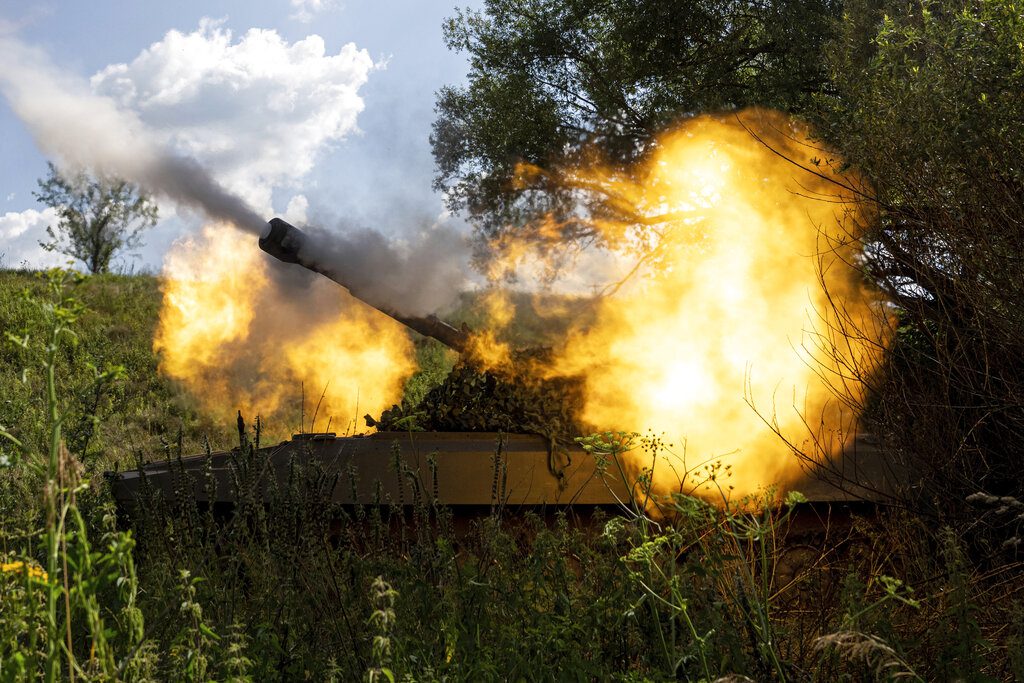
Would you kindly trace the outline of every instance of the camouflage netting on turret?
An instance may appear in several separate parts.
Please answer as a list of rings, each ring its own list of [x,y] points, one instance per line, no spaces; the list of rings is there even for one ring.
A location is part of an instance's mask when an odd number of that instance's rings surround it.
[[[589,432],[577,418],[582,404],[582,391],[579,381],[563,378],[547,380],[516,376],[507,373],[482,370],[471,363],[460,362],[440,385],[428,392],[420,403],[414,406],[394,406],[383,413],[379,420],[366,415],[367,424],[381,431],[401,431],[408,430],[525,433],[540,434],[548,439],[553,453],[564,452],[575,443],[574,438]]]

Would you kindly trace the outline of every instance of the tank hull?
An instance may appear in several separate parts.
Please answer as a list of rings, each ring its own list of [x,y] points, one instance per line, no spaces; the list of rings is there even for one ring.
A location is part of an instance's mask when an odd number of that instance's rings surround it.
[[[312,469],[331,486],[324,488],[324,504],[413,506],[420,501],[461,509],[522,508],[596,507],[613,508],[631,504],[631,495],[642,496],[638,488],[628,486],[613,462],[602,471],[594,457],[581,449],[552,453],[547,440],[538,435],[448,432],[379,432],[370,435],[338,438],[332,434],[307,434],[244,454],[238,449],[152,462],[133,470],[107,473],[117,503],[127,509],[154,491],[164,500],[186,499],[223,508],[232,506],[242,496],[267,499],[294,477],[296,468]],[[898,491],[900,476],[887,468],[887,460],[870,439],[863,436],[847,448],[843,456],[823,462],[790,489],[801,491],[810,503],[884,502]]]

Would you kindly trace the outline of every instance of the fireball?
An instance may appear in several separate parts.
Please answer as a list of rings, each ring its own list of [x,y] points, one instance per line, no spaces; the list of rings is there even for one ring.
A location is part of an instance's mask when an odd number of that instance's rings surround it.
[[[585,386],[584,421],[598,430],[653,433],[672,446],[653,463],[653,477],[657,491],[695,491],[712,496],[749,494],[773,485],[785,486],[801,474],[801,453],[812,453],[824,443],[839,448],[853,436],[856,416],[845,407],[857,404],[865,389],[850,368],[869,368],[883,348],[878,333],[847,336],[851,326],[862,331],[877,330],[878,302],[858,281],[856,229],[864,222],[855,192],[856,177],[836,173],[819,161],[823,155],[800,124],[778,113],[754,111],[736,115],[695,117],[660,138],[642,164],[628,173],[596,165],[565,170],[557,178],[569,187],[600,191],[639,220],[626,228],[623,221],[595,217],[590,224],[621,263],[615,271],[635,274],[599,301],[596,320],[572,330],[547,369],[546,376],[578,376]],[[650,458],[636,458],[634,470],[652,466]],[[521,264],[524,249],[512,249],[510,258]],[[633,270],[638,257],[649,267]]]
[[[256,239],[226,224],[208,225],[199,236],[178,241],[166,257],[163,270],[163,302],[154,342],[162,372],[183,384],[209,414],[228,420],[240,409],[245,416],[261,415],[275,434],[283,435],[290,429],[353,431],[363,413],[378,413],[400,399],[405,380],[416,370],[412,345],[407,332],[399,323],[358,301],[332,282],[311,274],[285,271],[259,251]]]

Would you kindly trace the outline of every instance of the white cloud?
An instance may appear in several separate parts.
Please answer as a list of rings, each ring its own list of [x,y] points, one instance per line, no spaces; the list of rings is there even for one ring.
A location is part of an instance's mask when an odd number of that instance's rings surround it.
[[[8,268],[29,264],[34,268],[44,268],[66,264],[70,258],[65,255],[44,250],[38,243],[49,239],[46,231],[46,227],[57,222],[56,211],[50,207],[41,211],[30,209],[20,212],[6,212],[0,216],[0,266]]]
[[[307,197],[301,193],[292,197],[287,206],[283,215],[284,219],[292,223],[301,225],[307,222],[308,207],[309,205]]]
[[[296,10],[289,18],[305,23],[311,22],[315,15],[327,10],[336,8],[339,4],[334,0],[291,0],[291,6]]]
[[[162,225],[182,225],[175,215],[191,224],[189,207],[246,227],[260,226],[274,211],[271,197],[292,197],[286,211],[300,217],[309,206],[298,192],[302,181],[326,150],[353,132],[364,103],[358,92],[376,66],[366,51],[348,43],[332,54],[317,34],[289,44],[274,30],[250,29],[237,38],[218,21],[203,19],[194,32],[171,31],[129,62],[110,65],[96,73],[88,82],[54,66],[43,52],[0,33],[0,89],[46,154],[63,166],[84,166],[98,172],[124,177],[175,203],[172,210],[161,202]],[[27,258],[40,267],[53,263],[53,256],[35,246],[42,236],[26,237],[35,214],[7,214],[1,252],[8,267]],[[145,251],[157,257],[163,248]]]
[[[355,130],[357,117],[364,107],[358,92],[375,66],[368,53],[348,43],[335,54],[328,54],[323,38],[314,34],[290,44],[273,30],[249,29],[238,39],[218,21],[203,18],[197,30],[187,33],[172,30],[129,63],[112,64],[91,77],[94,92],[112,98],[119,107],[133,111],[146,126],[163,137],[161,141],[202,162],[223,185],[245,198],[257,211],[270,214],[273,188],[293,188],[313,168],[319,154]]]
[[[6,241],[15,239],[32,230],[32,228],[41,224],[44,231],[47,224],[56,218],[56,212],[52,209],[48,208],[42,211],[31,209],[21,212],[7,212],[0,219],[0,237]]]

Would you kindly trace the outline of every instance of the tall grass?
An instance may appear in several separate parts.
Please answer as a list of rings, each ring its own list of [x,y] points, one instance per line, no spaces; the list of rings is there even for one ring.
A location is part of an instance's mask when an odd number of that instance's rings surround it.
[[[960,537],[898,513],[851,521],[841,533],[800,531],[811,509],[798,498],[711,502],[681,494],[658,501],[659,514],[652,517],[647,479],[629,483],[637,498],[611,512],[517,512],[499,503],[467,520],[436,502],[437,481],[421,482],[415,499],[349,506],[328,503],[336,480],[308,459],[295,457],[284,479],[262,487],[259,427],[244,435],[230,462],[238,502],[229,513],[184,495],[194,484],[181,479],[181,496],[161,496],[152,488],[128,517],[118,515],[91,462],[64,438],[71,400],[64,391],[64,379],[78,372],[74,335],[89,313],[71,296],[81,285],[57,271],[35,292],[36,326],[11,334],[30,372],[39,372],[44,440],[13,422],[0,431],[4,446],[0,485],[0,681],[549,680],[759,680],[1006,680],[1024,673],[1016,646],[1024,640],[1020,565],[1012,560],[973,564]],[[623,476],[615,464],[632,442],[629,435],[610,434],[583,440],[608,477]],[[113,365],[87,376],[103,393],[139,379]],[[190,448],[184,439],[169,439],[164,456],[173,462]],[[194,485],[215,486],[209,466]],[[408,477],[397,457],[393,477]],[[494,458],[495,475],[500,483],[501,458]]]
[[[3,625],[10,619],[24,628],[20,634],[10,632],[4,640],[11,651],[2,653],[10,657],[9,672],[11,676],[29,676],[36,671],[48,683],[64,678],[96,676],[107,679],[115,679],[119,670],[115,643],[122,640],[130,648],[132,635],[139,632],[128,623],[140,617],[134,605],[136,587],[129,534],[114,530],[112,514],[105,517],[104,551],[98,552],[91,547],[87,524],[79,504],[79,496],[88,492],[88,481],[83,478],[79,461],[68,452],[61,434],[68,414],[62,410],[58,395],[57,363],[65,344],[75,343],[74,326],[84,309],[67,291],[69,283],[77,277],[66,271],[54,270],[47,274],[48,298],[39,303],[47,326],[41,342],[47,448],[41,452],[28,448],[5,431],[4,437],[24,452],[22,477],[41,486],[41,529],[29,529],[15,537],[23,543],[19,558],[4,565],[25,577],[17,592],[18,598],[5,605]],[[117,380],[123,369],[116,366],[102,372],[95,372],[93,382],[98,386]],[[31,334],[20,336],[7,332],[9,340],[25,350],[30,350]],[[112,589],[117,595],[104,616],[100,606],[100,595]],[[107,618],[126,628],[108,629]],[[87,656],[82,649],[83,641],[88,642]],[[82,627],[76,634],[75,621]]]

